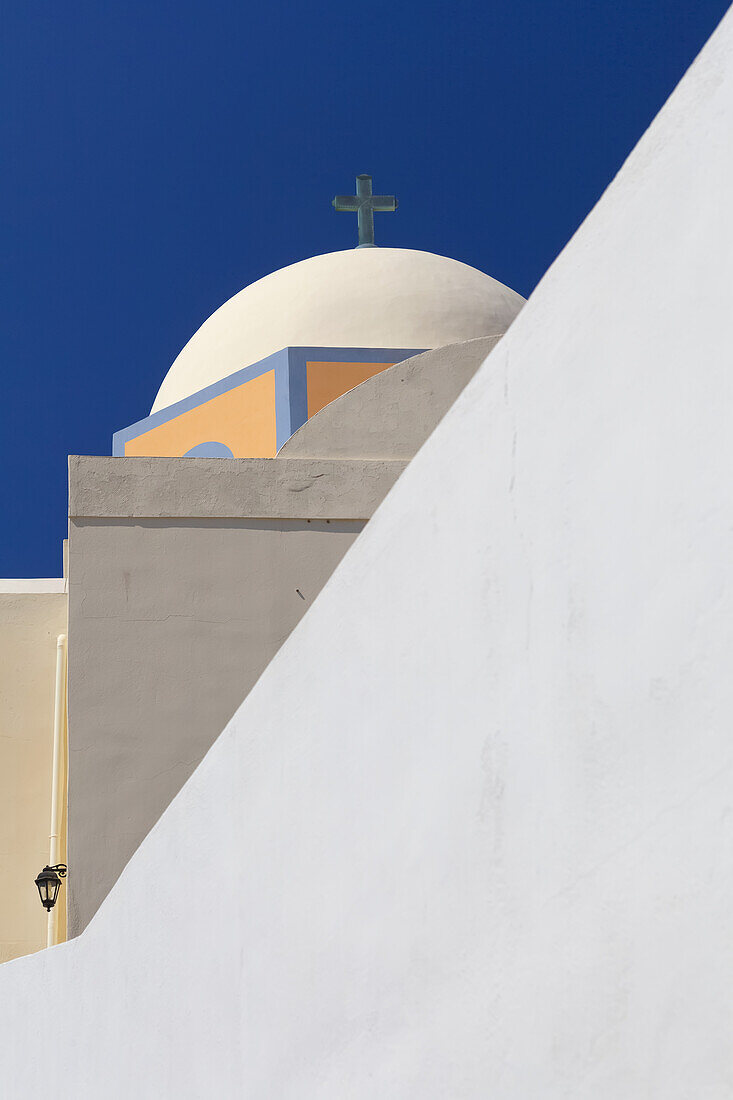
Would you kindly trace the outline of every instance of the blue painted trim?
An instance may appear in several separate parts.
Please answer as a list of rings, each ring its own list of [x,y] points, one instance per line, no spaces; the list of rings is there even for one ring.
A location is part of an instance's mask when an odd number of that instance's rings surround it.
[[[308,419],[307,391],[307,365],[308,361],[337,362],[376,363],[387,361],[395,364],[420,353],[426,349],[382,348],[359,348],[343,347],[339,348],[307,347],[289,347],[289,403],[290,409],[289,432],[281,431],[278,424],[277,441],[278,450]]]
[[[380,347],[361,348],[351,347],[316,347],[294,346],[288,349],[291,354],[291,361],[304,368],[306,363],[311,360],[327,362],[365,362],[363,363],[390,361],[395,364],[422,353],[427,349],[384,348]]]
[[[277,384],[277,370],[278,362],[283,361],[287,367],[287,349],[282,349],[255,364],[248,366],[221,380],[189,396],[118,431],[113,434],[113,456],[124,456],[126,442],[164,423],[176,418],[183,413],[199,406],[207,401],[263,374],[275,368]]]
[[[292,422],[290,400],[290,366],[289,349],[285,348],[281,353],[281,357],[275,369],[275,387],[276,443],[277,450],[281,445],[280,441],[281,437],[288,439],[294,430],[291,426]]]
[[[427,349],[330,347],[297,347],[284,348],[181,400],[114,433],[112,439],[112,455],[124,456],[126,442],[226,392],[271,370],[275,370],[276,441],[278,450],[307,419],[307,388],[306,367],[307,361],[378,363],[386,361],[396,364],[421,353]]]
[[[299,359],[300,348],[289,348],[289,377],[288,398],[290,410],[290,435],[278,431],[278,451],[307,418],[307,381],[305,363],[301,363]]]

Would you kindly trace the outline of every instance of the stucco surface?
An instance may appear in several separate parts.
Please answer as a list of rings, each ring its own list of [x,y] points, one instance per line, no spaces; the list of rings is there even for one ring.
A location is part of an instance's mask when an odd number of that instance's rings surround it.
[[[70,555],[69,656],[70,777],[69,851],[75,874],[68,879],[69,933],[76,936],[87,924],[126,863],[298,621],[406,465],[400,461],[332,461],[74,457],[69,458]]]
[[[47,921],[34,884],[35,877],[49,859],[49,842],[55,671],[57,636],[67,630],[67,600],[61,580],[0,580],[0,962],[38,950],[46,944]],[[65,913],[65,890],[60,899],[61,910]]]
[[[129,519],[79,518],[70,521],[69,764],[69,859],[75,871],[68,879],[69,933],[75,935],[84,928],[138,846],[191,773],[305,611],[362,528],[364,520]]]
[[[347,250],[310,258],[270,274],[242,290],[207,319],[182,350],[165,377],[152,407],[153,413],[287,346],[427,348],[504,333],[525,302],[520,295],[486,274],[456,260],[415,249],[381,248]]]
[[[485,337],[435,349],[401,362],[360,384],[322,409],[296,431],[278,452],[280,458],[381,459],[410,459],[425,441],[501,337]]]
[[[0,1066],[11,1095],[27,1100],[47,1093],[37,1065],[49,1064],[71,1097],[275,1097],[296,1100],[487,1100],[578,1097],[587,1100],[728,1100],[733,1078],[733,870],[733,678],[733,543],[730,336],[733,278],[733,21],[730,16],[600,203],[552,268],[517,322],[412,463],[218,741],[136,855],[84,937],[0,969]]]
[[[177,458],[130,458],[73,456],[69,457],[69,514],[73,517],[121,517],[367,519],[406,467],[403,461],[367,461],[361,462],[260,459]]]

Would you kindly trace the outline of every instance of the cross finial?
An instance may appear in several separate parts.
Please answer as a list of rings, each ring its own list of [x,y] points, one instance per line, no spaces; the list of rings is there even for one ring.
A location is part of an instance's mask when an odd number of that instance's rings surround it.
[[[374,236],[374,212],[395,212],[398,206],[397,199],[393,196],[373,196],[372,191],[372,176],[365,174],[356,176],[356,196],[336,196],[332,201],[332,205],[337,212],[356,212],[358,221],[358,247],[375,247]]]

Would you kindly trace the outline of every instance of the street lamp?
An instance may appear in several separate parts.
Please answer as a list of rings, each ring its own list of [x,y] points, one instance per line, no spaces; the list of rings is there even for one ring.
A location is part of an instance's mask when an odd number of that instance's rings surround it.
[[[53,866],[45,866],[36,878],[35,881],[43,907],[50,913],[56,902],[62,879],[67,875],[67,866],[63,864]]]

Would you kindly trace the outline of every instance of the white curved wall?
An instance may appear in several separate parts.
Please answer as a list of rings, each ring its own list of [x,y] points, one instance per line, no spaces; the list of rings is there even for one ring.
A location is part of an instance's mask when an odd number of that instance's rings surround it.
[[[504,339],[416,458],[205,760],[138,852],[86,933],[72,944],[0,967],[0,1072],[4,1096],[25,1100],[53,1092],[67,1097],[276,1097],[280,1100],[529,1100],[575,1096],[597,1100],[725,1100],[733,1077],[733,814],[731,728],[733,720],[733,542],[730,337],[733,285],[733,21],[730,17]]]
[[[417,348],[433,348],[460,341],[504,333],[525,302],[522,297],[493,278],[456,260],[417,250],[390,248],[363,248],[315,256],[277,271],[243,289],[208,318],[179,354],[162,383],[152,409],[153,413],[287,346]]]

